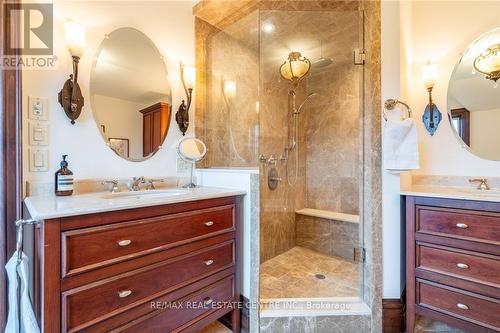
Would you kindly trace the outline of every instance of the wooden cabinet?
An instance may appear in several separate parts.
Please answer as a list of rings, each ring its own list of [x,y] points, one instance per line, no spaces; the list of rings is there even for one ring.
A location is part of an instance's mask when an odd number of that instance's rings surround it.
[[[49,333],[70,332],[194,332],[230,312],[234,331],[239,333],[240,321],[240,311],[235,305],[240,299],[240,196],[230,197],[62,218],[43,221],[36,233],[35,298],[43,332]]]
[[[169,103],[160,102],[139,111],[143,114],[143,157],[145,157],[156,151],[163,141],[168,131],[170,122],[171,110]]]
[[[406,199],[406,250],[407,332],[414,332],[416,314],[430,317],[473,332],[500,332],[500,203],[408,196]]]

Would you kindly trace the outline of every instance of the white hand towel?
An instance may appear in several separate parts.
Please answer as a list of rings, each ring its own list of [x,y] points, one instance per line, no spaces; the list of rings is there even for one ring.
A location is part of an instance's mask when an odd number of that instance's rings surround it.
[[[389,118],[386,123],[384,131],[383,144],[383,154],[384,168],[393,173],[398,173],[419,168],[419,158],[417,134],[416,124],[412,118],[396,121]]]
[[[7,272],[8,284],[8,307],[7,323],[5,329],[5,333],[19,333],[19,309],[17,297],[18,293],[17,263],[17,250],[10,259],[5,266]]]
[[[29,291],[28,287],[29,283],[29,274],[28,257],[22,252],[21,261],[18,266],[18,253],[16,250],[13,255],[6,265],[6,269],[8,278],[9,286],[8,294],[9,308],[6,328],[5,329],[5,333],[41,333],[34,313],[29,295]],[[18,279],[18,275],[21,282],[21,294],[20,305],[17,300],[19,286]],[[20,322],[21,320],[21,325],[19,325],[19,313],[21,313]]]

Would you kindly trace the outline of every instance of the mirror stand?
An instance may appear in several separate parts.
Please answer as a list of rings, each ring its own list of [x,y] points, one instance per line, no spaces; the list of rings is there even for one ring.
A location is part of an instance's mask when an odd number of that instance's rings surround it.
[[[194,183],[194,170],[195,164],[193,161],[191,164],[190,178],[190,182],[188,184],[181,186],[184,188],[195,188],[199,187]]]

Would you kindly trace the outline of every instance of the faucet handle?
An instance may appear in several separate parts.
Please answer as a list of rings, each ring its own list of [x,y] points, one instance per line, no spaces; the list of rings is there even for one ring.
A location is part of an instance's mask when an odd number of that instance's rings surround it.
[[[148,178],[147,180],[146,178],[147,188],[147,189],[154,190],[155,188],[154,183],[157,182],[165,182],[165,179],[161,178]]]
[[[485,178],[479,178],[475,179],[469,179],[469,182],[472,183],[479,183],[477,189],[482,190],[490,190],[490,188],[487,183],[487,179]]]
[[[100,183],[103,185],[111,184],[113,185],[110,191],[111,192],[113,193],[118,192],[120,191],[118,185],[118,180],[114,179],[112,180],[105,180]]]

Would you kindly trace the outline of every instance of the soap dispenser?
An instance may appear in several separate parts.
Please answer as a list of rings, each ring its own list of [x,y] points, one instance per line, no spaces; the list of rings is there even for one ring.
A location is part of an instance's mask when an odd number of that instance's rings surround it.
[[[67,154],[62,156],[63,159],[60,164],[61,168],[55,173],[55,196],[68,196],[72,195],[73,191],[73,172],[68,169],[68,163],[66,160]]]

